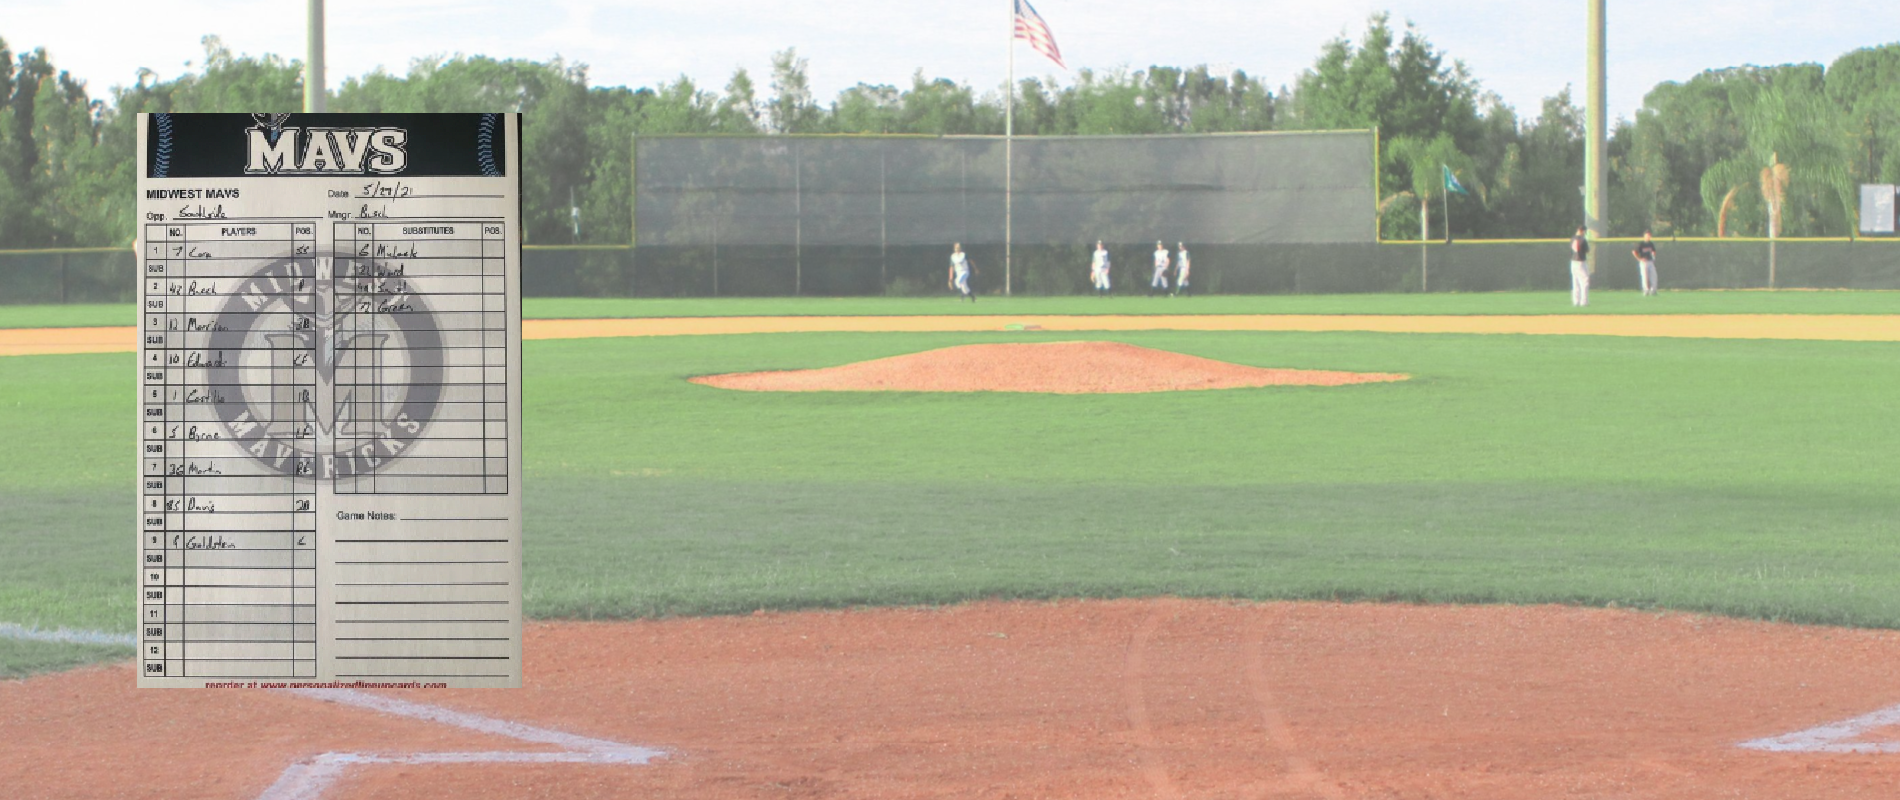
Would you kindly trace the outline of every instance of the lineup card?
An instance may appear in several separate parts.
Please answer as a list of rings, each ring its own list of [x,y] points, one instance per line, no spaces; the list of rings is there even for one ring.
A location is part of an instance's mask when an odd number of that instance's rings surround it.
[[[516,114],[141,114],[139,150],[140,271],[138,604],[141,687],[519,687],[521,679],[520,119]]]

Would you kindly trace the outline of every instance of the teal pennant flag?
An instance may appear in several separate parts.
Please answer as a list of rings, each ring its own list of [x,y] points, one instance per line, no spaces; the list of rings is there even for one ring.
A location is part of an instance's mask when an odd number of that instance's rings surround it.
[[[1448,166],[1440,164],[1443,171],[1444,187],[1447,192],[1468,195],[1469,193],[1459,182]]]

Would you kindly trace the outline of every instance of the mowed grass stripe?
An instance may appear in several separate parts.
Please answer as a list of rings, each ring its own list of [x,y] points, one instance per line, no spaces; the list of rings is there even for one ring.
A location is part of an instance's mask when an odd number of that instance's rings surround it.
[[[1900,628],[1899,513],[1900,429],[1889,422],[1900,344],[1334,333],[1134,333],[1082,336],[1001,332],[986,334],[814,334],[536,341],[526,344],[527,609],[535,617],[617,617],[1013,597],[1179,595],[1631,604],[1815,622]],[[133,613],[134,373],[130,355],[0,358],[0,575],[0,620],[28,625],[130,631]],[[683,379],[705,373],[828,366],[970,342],[1049,341],[1060,337],[1114,340],[1257,366],[1410,372],[1407,383],[1110,396],[878,393],[767,394],[716,390]]]

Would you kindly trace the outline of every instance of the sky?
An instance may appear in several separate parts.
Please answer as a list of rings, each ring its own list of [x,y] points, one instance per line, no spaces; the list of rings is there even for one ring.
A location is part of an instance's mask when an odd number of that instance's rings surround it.
[[[858,82],[907,86],[916,71],[999,92],[1007,74],[1008,0],[690,0],[328,0],[328,84],[377,70],[404,73],[413,60],[460,54],[543,60],[557,56],[587,65],[590,85],[650,86],[685,74],[704,88],[721,89],[737,67],[749,69],[762,98],[768,94],[770,55],[791,46],[809,62],[808,75],[820,103]],[[1054,33],[1070,72],[1059,68],[1021,43],[1015,44],[1016,74],[1073,83],[1075,71],[1208,64],[1222,72],[1240,68],[1274,86],[1291,85],[1329,40],[1343,36],[1358,40],[1371,13],[1389,11],[1397,28],[1411,21],[1440,51],[1467,64],[1473,75],[1527,118],[1567,84],[1581,103],[1585,77],[1586,0],[1033,0]],[[1900,8],[1866,0],[1684,0],[1637,3],[1610,0],[1608,14],[1608,97],[1612,117],[1631,118],[1657,82],[1686,80],[1706,68],[1803,62],[1827,63],[1853,49],[1900,41]],[[161,8],[142,0],[0,0],[0,34],[15,50],[44,46],[57,66],[88,82],[95,96],[135,80],[141,67],[170,79],[203,61],[202,37],[216,34],[235,52],[303,57],[305,0],[177,0]]]

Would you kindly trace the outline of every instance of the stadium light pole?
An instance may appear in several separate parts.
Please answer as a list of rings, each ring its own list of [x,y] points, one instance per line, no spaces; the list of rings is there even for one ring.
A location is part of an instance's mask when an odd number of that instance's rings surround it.
[[[303,110],[307,113],[323,113],[326,109],[326,96],[324,72],[324,0],[307,0],[307,56],[305,65]]]
[[[1584,192],[1584,213],[1586,230],[1594,239],[1607,236],[1607,162],[1604,156],[1607,126],[1606,65],[1606,0],[1587,0],[1588,8],[1585,169]],[[1594,272],[1597,249],[1592,249],[1589,254],[1590,271]]]
[[[1005,296],[1011,296],[1012,249],[1013,241],[1013,118],[1014,96],[1014,58],[1017,12],[1013,1],[1010,5],[1007,33],[1008,71],[1006,79],[1005,193]]]

